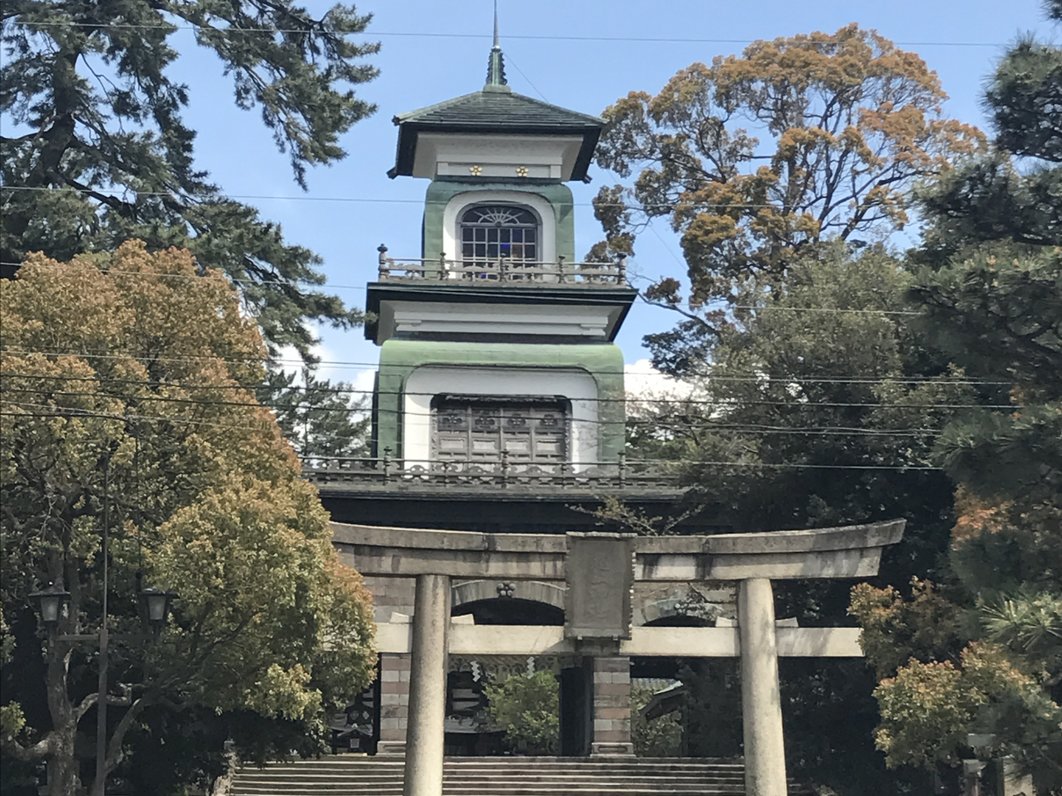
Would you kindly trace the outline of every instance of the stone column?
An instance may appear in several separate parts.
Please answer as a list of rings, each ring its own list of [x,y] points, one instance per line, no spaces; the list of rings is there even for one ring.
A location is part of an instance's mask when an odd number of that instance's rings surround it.
[[[380,716],[379,739],[377,746],[377,755],[405,754],[410,682],[410,655],[385,653],[380,655],[379,669],[380,689]]]
[[[601,656],[592,658],[593,693],[592,698],[593,722],[593,739],[591,745],[591,756],[633,756],[633,746],[631,740],[630,697],[630,658],[625,656]]]
[[[746,792],[749,796],[787,796],[787,783],[779,682],[773,593],[770,579],[752,578],[740,582],[738,597],[738,620],[740,641],[742,705]]]
[[[441,796],[443,783],[444,731],[447,680],[447,633],[450,621],[451,584],[449,575],[418,575],[416,581],[412,634],[409,706],[403,796]]]

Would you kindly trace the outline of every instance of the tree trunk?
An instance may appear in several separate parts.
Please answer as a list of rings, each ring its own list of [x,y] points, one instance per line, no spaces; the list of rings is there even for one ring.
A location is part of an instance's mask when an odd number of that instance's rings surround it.
[[[79,796],[82,792],[77,762],[74,750],[76,727],[72,725],[67,728],[53,730],[53,739],[47,765],[48,796]]]
[[[59,643],[53,636],[47,648],[46,695],[52,726],[47,753],[48,796],[79,796],[82,792],[77,759],[75,755],[75,742],[78,718],[68,694],[68,678],[70,651],[66,645]],[[65,623],[59,630],[73,629]]]

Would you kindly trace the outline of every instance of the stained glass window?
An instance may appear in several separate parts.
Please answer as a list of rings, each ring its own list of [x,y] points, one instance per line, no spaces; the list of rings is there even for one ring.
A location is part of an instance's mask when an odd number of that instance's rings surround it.
[[[513,205],[480,205],[469,208],[461,215],[460,224],[462,259],[465,266],[473,266],[479,264],[495,264],[504,259],[515,264],[537,262],[541,256],[538,248],[539,226],[537,217],[528,209]]]

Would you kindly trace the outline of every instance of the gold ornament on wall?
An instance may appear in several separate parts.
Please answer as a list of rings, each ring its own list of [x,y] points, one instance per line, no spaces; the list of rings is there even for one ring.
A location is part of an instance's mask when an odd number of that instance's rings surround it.
[[[529,173],[528,167],[524,166],[520,166],[516,168],[516,175],[519,177],[527,177]]]
[[[479,165],[473,165],[469,167],[469,171],[472,176],[480,176],[482,173],[482,167]]]

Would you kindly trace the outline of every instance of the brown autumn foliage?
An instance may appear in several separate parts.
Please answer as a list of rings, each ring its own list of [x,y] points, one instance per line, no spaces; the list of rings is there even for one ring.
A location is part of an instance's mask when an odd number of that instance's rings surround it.
[[[634,91],[605,110],[606,127],[598,153],[598,164],[617,173],[626,183],[601,188],[594,206],[608,238],[593,252],[632,251],[635,235],[652,218],[666,218],[680,235],[691,285],[690,302],[695,307],[713,299],[732,298],[752,278],[774,280],[805,247],[824,240],[866,241],[903,227],[908,221],[909,195],[913,181],[947,168],[949,161],[981,149],[985,140],[978,129],[943,116],[945,94],[935,73],[916,54],[904,51],[880,35],[851,24],[833,34],[815,33],[752,43],[740,56],[715,57],[710,64],[695,63],[675,74],[657,95]],[[655,298],[677,304],[677,283],[670,279]]]

